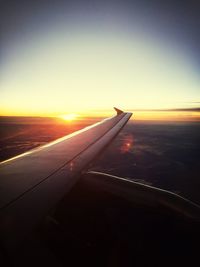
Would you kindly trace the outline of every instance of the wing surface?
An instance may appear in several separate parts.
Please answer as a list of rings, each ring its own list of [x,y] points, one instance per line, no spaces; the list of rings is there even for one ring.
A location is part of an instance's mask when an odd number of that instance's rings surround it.
[[[22,239],[24,235],[32,229],[48,212],[72,187],[77,181],[81,173],[85,170],[92,161],[112,140],[119,132],[128,121],[132,114],[123,112],[117,110],[117,115],[76,132],[56,140],[43,146],[3,162],[0,165],[0,232],[3,243],[5,247],[13,246]]]

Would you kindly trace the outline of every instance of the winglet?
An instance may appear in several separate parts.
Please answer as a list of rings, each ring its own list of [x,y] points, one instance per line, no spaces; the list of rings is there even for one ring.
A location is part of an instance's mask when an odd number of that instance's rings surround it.
[[[115,107],[114,108],[117,113],[117,115],[119,115],[123,113],[123,111]]]

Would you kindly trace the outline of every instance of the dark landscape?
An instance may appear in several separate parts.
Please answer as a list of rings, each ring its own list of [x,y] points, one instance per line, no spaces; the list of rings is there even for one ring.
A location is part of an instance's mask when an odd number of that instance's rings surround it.
[[[197,122],[171,122],[167,123],[157,122],[146,122],[130,121],[127,125],[114,141],[100,156],[94,163],[91,168],[92,170],[99,171],[135,180],[175,192],[200,204],[200,198],[199,194],[200,184],[199,176],[200,170],[199,162],[200,154],[200,124]],[[1,117],[0,122],[0,161],[5,160],[63,136],[97,122],[100,118],[90,118],[68,122],[64,122],[58,119],[52,118]]]

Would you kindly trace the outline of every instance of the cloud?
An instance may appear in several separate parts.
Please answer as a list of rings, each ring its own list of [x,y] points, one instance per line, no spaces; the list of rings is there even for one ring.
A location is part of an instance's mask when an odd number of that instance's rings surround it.
[[[172,112],[176,111],[175,112],[183,111],[188,112],[198,112],[200,111],[200,107],[195,107],[197,108],[182,108],[166,109],[133,109],[129,110],[132,112],[137,111],[142,111],[149,112],[147,111],[158,112],[156,111],[160,112],[164,112],[164,111],[168,112],[172,111]]]

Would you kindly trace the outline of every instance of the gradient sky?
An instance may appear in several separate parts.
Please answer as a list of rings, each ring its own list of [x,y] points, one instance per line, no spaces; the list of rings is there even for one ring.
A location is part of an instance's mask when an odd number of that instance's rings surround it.
[[[189,1],[58,1],[17,1],[1,1],[0,16],[1,31],[0,92],[0,115],[56,115],[68,113],[88,113],[94,111],[110,110],[114,105],[128,110],[133,109],[160,109],[189,108],[199,107],[200,99],[200,78],[199,74],[200,58],[199,49],[200,37],[200,20],[199,16],[200,6]]]

